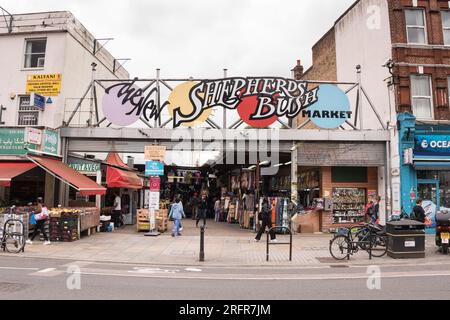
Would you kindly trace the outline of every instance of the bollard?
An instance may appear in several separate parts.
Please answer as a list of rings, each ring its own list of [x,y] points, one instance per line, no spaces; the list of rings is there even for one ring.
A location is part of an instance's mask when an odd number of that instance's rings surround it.
[[[204,261],[204,228],[203,224],[200,229],[200,252],[199,259],[201,262]]]

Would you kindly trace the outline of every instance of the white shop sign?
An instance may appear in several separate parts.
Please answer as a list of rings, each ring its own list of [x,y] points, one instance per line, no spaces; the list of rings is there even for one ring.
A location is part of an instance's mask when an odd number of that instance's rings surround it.
[[[159,192],[150,192],[149,199],[149,209],[158,210],[159,210],[159,206],[160,196]]]

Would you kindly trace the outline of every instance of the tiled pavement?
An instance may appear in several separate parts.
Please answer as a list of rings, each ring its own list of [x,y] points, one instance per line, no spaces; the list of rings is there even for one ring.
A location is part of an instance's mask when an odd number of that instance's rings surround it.
[[[425,259],[409,259],[395,260],[388,257],[369,259],[367,252],[361,252],[354,256],[349,261],[339,262],[332,259],[328,250],[329,240],[333,237],[329,234],[307,235],[297,234],[293,236],[293,249],[292,262],[289,262],[289,246],[285,245],[270,246],[270,261],[266,263],[266,248],[265,235],[259,243],[253,241],[255,235],[251,230],[240,229],[238,225],[208,221],[205,233],[205,262],[199,262],[199,231],[192,220],[183,220],[183,236],[172,238],[169,231],[157,237],[145,237],[143,233],[138,233],[133,225],[110,233],[98,233],[75,242],[56,242],[49,246],[44,246],[39,242],[26,246],[25,252],[17,255],[23,257],[70,259],[80,261],[101,261],[140,264],[179,265],[242,266],[302,266],[309,267],[336,264],[404,264],[433,263],[437,262],[450,263],[450,256],[444,256],[436,252],[433,236],[427,236],[427,250]],[[288,236],[278,235],[278,239],[281,243],[289,240]]]

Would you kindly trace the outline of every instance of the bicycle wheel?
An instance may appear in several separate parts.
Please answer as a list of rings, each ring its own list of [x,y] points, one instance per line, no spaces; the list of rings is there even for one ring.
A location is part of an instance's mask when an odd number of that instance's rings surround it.
[[[382,235],[373,235],[372,238],[372,256],[376,257],[380,257],[384,256],[387,252],[387,237]]]
[[[12,233],[8,233],[5,237],[4,241],[4,246],[6,250],[10,253],[19,253],[23,248],[25,244],[25,239],[23,235],[23,234],[16,232]]]
[[[342,260],[347,259],[351,251],[351,243],[348,237],[344,235],[337,235],[332,241],[331,239],[329,250],[332,257],[337,260]]]

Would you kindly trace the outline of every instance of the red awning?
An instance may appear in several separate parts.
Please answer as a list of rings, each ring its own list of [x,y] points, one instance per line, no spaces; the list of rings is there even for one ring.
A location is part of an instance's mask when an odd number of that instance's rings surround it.
[[[46,171],[53,175],[60,180],[68,184],[77,190],[83,195],[102,195],[106,193],[106,189],[82,174],[75,170],[71,168],[66,164],[56,159],[46,157],[31,155],[26,156],[33,162],[38,165]]]
[[[117,153],[109,153],[106,159],[107,166],[107,170],[106,177],[107,186],[111,188],[120,188],[139,189],[143,188],[142,179],[138,177],[136,173],[132,172],[130,168],[123,162]]]
[[[36,164],[28,162],[1,162],[0,165],[0,186],[5,186],[9,187],[11,183],[11,179],[19,175],[36,167]]]

